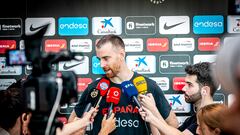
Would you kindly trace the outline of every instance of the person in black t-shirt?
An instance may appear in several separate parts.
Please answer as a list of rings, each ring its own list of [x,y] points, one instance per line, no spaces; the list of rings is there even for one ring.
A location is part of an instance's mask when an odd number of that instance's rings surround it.
[[[217,88],[216,87],[215,83],[212,78],[211,73],[210,63],[206,62],[202,62],[204,63],[199,63],[194,65],[190,65],[185,68],[185,72],[187,73],[185,80],[186,83],[182,90],[185,94],[184,93],[185,101],[188,103],[192,103],[197,112],[201,107],[202,107],[206,105],[214,103],[213,102],[213,96]],[[149,122],[158,128],[159,132],[164,134],[165,135],[196,135],[197,124],[196,113],[195,113],[184,121],[184,123],[177,129],[167,124],[163,119],[156,108],[154,99],[151,94],[147,94],[149,95],[140,95],[141,101],[140,101],[143,106],[140,110],[140,113],[142,117],[145,121]]]
[[[125,61],[125,57],[126,55],[125,50],[125,46],[123,40],[119,36],[113,35],[106,35],[97,42],[96,47],[96,54],[100,61],[101,66],[106,73],[104,77],[110,81],[110,87],[116,87],[121,89],[121,83],[126,80],[133,82],[134,78],[141,75],[134,72],[129,69]],[[115,112],[116,120],[116,129],[110,134],[119,135],[134,135],[132,134],[145,135],[150,134],[150,130],[147,124],[142,120],[137,107],[129,101],[128,97],[122,92],[119,103],[113,107],[113,112]],[[152,93],[156,101],[156,105],[162,116],[165,121],[169,124],[176,127],[178,124],[176,116],[172,111],[170,106],[165,98],[163,93],[154,81],[151,80],[146,77],[144,77],[146,80],[148,88],[148,92]],[[99,98],[99,94],[97,97],[90,95],[93,94],[95,89],[100,79],[88,85],[87,89],[83,93],[79,101],[74,110],[69,118],[69,123],[76,117],[81,117],[81,116],[86,105],[90,102],[94,105]],[[94,120],[93,127],[89,133],[94,135],[98,134],[98,133],[101,128],[101,122],[104,114],[108,113],[109,104],[106,101],[106,96],[104,96],[101,101],[99,105],[99,111]],[[154,130],[150,124],[153,133],[153,129]]]

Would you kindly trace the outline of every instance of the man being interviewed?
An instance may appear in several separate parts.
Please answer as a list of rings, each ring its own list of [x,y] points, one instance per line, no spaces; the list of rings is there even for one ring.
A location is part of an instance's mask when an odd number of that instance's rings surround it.
[[[99,58],[101,66],[106,73],[104,77],[110,81],[109,87],[116,87],[121,89],[122,93],[120,97],[120,102],[113,107],[113,111],[116,115],[116,123],[117,129],[111,134],[118,135],[134,135],[132,134],[145,135],[150,134],[150,131],[143,120],[139,114],[138,109],[132,102],[130,102],[127,96],[124,92],[121,87],[121,83],[125,81],[133,82],[134,78],[141,76],[137,73],[130,70],[127,65],[125,61],[125,57],[126,55],[125,50],[125,46],[123,40],[119,36],[113,35],[106,35],[99,40],[95,48],[97,57]],[[155,99],[157,107],[162,116],[168,124],[172,125],[177,128],[178,124],[175,114],[171,110],[171,108],[166,99],[163,93],[160,89],[155,82],[146,77],[145,77],[148,87],[148,92],[152,93]],[[88,102],[94,102],[91,104],[95,104],[95,98],[99,97],[91,97],[90,100],[85,98],[95,91],[94,90],[101,79],[100,79],[90,84],[89,84],[88,88],[84,91],[79,101],[71,115],[69,119],[70,123],[76,116],[79,117],[82,115],[84,108]],[[93,128],[90,132],[90,134],[97,135],[101,127],[101,121],[103,117],[108,111],[109,105],[106,101],[106,96],[104,96],[101,101],[99,105],[99,112],[96,116],[93,124]]]

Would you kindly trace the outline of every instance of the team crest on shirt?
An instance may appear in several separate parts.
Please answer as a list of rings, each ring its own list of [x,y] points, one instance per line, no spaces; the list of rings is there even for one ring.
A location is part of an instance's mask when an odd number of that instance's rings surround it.
[[[93,90],[90,94],[92,98],[98,97],[97,96],[99,92],[97,89],[93,89]]]

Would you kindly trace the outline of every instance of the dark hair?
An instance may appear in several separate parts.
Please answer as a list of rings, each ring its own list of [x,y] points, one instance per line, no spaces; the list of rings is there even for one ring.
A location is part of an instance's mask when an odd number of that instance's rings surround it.
[[[109,42],[112,43],[113,46],[118,47],[119,47],[125,50],[125,46],[123,41],[122,38],[116,35],[110,34],[111,35],[106,35],[101,38],[97,43],[96,46],[97,48],[101,48],[104,44]]]
[[[202,85],[204,86],[208,86],[210,87],[211,95],[213,96],[217,88],[216,82],[214,80],[212,76],[211,66],[209,62],[201,62],[203,63],[199,63],[192,65],[190,65],[186,66],[185,71],[187,74],[192,75],[196,75],[197,77],[197,82]]]
[[[21,86],[21,82],[18,81],[17,83],[14,83],[7,88],[7,90],[1,90],[0,93],[0,105],[1,109],[0,114],[0,127],[5,128],[3,129],[8,130],[10,129],[14,126],[16,122],[18,117],[22,115],[25,111],[26,110],[25,107],[23,97],[21,91],[22,87]]]

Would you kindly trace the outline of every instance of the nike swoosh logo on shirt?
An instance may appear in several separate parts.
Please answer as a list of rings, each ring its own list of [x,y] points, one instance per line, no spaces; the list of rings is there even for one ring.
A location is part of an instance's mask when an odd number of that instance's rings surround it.
[[[63,68],[65,70],[71,69],[72,68],[83,63],[84,62],[81,62],[76,64],[70,65],[66,65],[66,63],[64,63]]]
[[[41,26],[37,27],[33,27],[33,23],[30,27],[30,31],[35,31],[40,29],[46,26],[46,25]]]
[[[176,23],[178,24],[170,25],[168,26],[166,22],[164,25],[164,29],[167,30],[171,29],[172,28],[182,24],[186,22],[184,21],[185,22]]]

